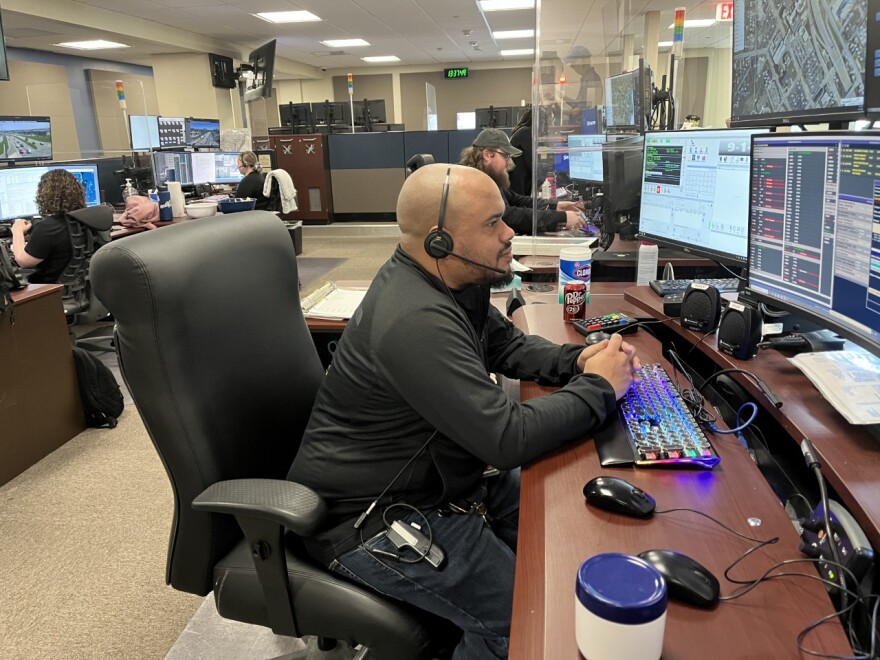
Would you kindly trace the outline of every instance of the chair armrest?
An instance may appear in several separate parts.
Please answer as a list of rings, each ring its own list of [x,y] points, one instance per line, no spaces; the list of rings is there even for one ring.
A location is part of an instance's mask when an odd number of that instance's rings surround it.
[[[193,500],[192,507],[200,511],[229,514],[234,516],[260,519],[281,525],[298,536],[308,537],[314,533],[326,513],[326,504],[318,494],[304,485],[289,481],[274,479],[239,479],[218,482],[210,486]]]

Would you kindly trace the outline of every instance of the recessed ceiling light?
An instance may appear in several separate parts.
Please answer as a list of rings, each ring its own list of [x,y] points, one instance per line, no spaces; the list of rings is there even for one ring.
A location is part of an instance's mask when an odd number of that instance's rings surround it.
[[[103,40],[92,40],[88,41],[66,42],[54,44],[56,46],[75,49],[86,50],[115,49],[116,48],[128,48],[129,46],[125,44]]]
[[[657,44],[658,48],[662,48],[674,46],[672,41],[662,41]]]
[[[334,48],[344,48],[349,47],[368,46],[372,44],[360,38],[355,39],[343,39],[322,41],[321,43]]]
[[[399,57],[391,55],[385,56],[370,56],[361,58],[363,61],[372,63],[395,62],[401,61]]]
[[[522,30],[500,31],[493,32],[493,37],[497,40],[524,38],[530,38],[534,37],[534,29],[524,29]]]
[[[714,25],[717,21],[714,19],[686,19],[684,23],[684,28],[689,28],[708,27]],[[668,25],[668,29],[672,29],[675,27],[675,23]]]
[[[521,49],[501,50],[499,54],[503,57],[526,56],[534,54],[534,49]]]
[[[531,9],[535,7],[535,0],[480,0],[480,6],[484,12],[511,10]]]
[[[285,23],[322,21],[321,18],[307,11],[303,11],[263,12],[253,15],[271,23]]]

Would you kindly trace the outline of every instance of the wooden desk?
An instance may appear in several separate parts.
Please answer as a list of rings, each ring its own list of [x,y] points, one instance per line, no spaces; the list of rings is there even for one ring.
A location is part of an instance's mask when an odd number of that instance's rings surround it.
[[[0,430],[0,485],[7,482],[84,430],[85,426],[78,390],[72,352],[61,300],[62,286],[57,284],[34,284],[12,294],[15,325],[10,324],[9,311],[0,318]]]
[[[114,224],[111,230],[111,241],[142,232],[148,230],[144,227],[127,227],[122,225]],[[169,226],[183,222],[191,218],[186,217],[178,217],[180,218],[175,218],[170,221],[158,222],[154,223],[157,228]]]
[[[634,554],[651,548],[670,548],[694,557],[721,580],[723,595],[735,590],[723,577],[723,570],[752,545],[693,513],[677,512],[640,520],[586,506],[582,493],[583,485],[594,476],[612,474],[627,479],[657,498],[658,508],[691,507],[707,513],[740,532],[763,540],[777,535],[782,540],[753,554],[733,571],[734,578],[756,577],[779,560],[799,558],[799,539],[778,500],[743,448],[735,439],[712,438],[722,462],[713,471],[601,468],[593,441],[580,442],[534,462],[523,469],[510,660],[581,660],[574,635],[575,577],[578,566],[587,558],[601,552],[619,551]],[[781,578],[763,584],[741,598],[708,611],[669,601],[663,656],[666,660],[688,658],[799,658],[795,637],[801,629],[834,610],[822,584],[806,578]],[[558,342],[577,341],[579,336],[545,305],[521,307],[514,315],[514,322],[523,330]],[[852,652],[841,625],[835,621],[806,636],[805,645],[812,650],[846,655]],[[659,342],[643,330],[626,338],[636,346],[643,361],[660,361],[671,373],[671,367],[661,358]],[[522,400],[553,391],[530,382],[522,384]],[[816,575],[810,564],[790,566],[787,570]],[[760,527],[750,527],[748,519],[761,519]]]
[[[683,328],[676,320],[663,324],[695,345],[699,342],[697,350],[708,356],[721,368],[739,368],[751,371],[767,383],[783,404],[782,408],[764,407],[780,423],[789,435],[788,440],[798,442],[803,438],[809,438],[818,452],[825,478],[864,530],[874,548],[880,548],[880,442],[866,427],[851,425],[838,413],[800,371],[788,361],[786,355],[776,350],[763,350],[752,360],[738,360],[717,350],[717,340],[714,335],[701,341],[702,335]],[[625,299],[656,318],[662,317],[662,299],[647,287],[630,287],[625,292]],[[749,378],[737,375],[736,380],[760,402],[767,399]]]

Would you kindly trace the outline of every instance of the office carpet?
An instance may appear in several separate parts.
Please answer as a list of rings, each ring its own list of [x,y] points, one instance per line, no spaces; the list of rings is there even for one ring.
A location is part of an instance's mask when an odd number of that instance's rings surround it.
[[[298,270],[303,289],[304,290],[314,284],[318,284],[318,280],[334,279],[327,277],[330,273],[345,263],[348,259],[342,258],[310,257],[304,257],[300,255],[297,259]]]

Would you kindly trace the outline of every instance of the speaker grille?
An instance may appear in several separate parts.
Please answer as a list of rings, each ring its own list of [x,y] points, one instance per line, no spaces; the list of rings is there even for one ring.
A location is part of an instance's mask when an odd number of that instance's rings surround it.
[[[740,344],[746,332],[745,321],[743,315],[739,313],[726,313],[723,318],[719,331],[719,338],[736,345]]]

